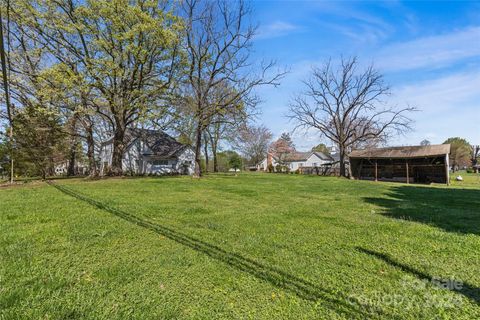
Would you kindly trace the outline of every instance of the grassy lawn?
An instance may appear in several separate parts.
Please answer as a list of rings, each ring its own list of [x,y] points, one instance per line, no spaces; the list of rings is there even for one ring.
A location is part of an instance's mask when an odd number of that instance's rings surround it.
[[[477,176],[463,174],[465,181],[451,186],[421,186],[348,180],[326,177],[265,174],[247,174],[236,177],[229,175],[211,175],[200,180],[185,177],[97,180],[58,180],[55,187],[39,181],[0,190],[0,319],[54,319],[77,318],[100,319],[329,319],[479,319],[480,315],[480,182]],[[439,283],[450,286],[451,290],[439,287]]]

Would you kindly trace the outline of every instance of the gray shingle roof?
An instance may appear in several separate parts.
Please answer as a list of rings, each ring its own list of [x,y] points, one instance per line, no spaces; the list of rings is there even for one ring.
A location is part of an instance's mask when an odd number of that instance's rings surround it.
[[[181,143],[177,141],[172,137],[163,131],[159,130],[143,129],[127,129],[127,138],[128,144],[133,143],[135,140],[140,139],[144,142],[149,149],[153,152],[152,156],[159,158],[172,158],[178,156],[188,146]]]
[[[305,161],[309,158],[312,153],[310,152],[295,152],[288,154],[285,158],[285,162]]]
[[[332,161],[334,160],[333,157],[328,155],[324,153],[319,151],[314,151],[316,152],[312,152],[316,155],[321,159],[324,160],[328,161]]]
[[[184,149],[191,147],[177,141],[172,137],[163,131],[161,130],[144,129],[136,128],[127,128],[125,135],[125,144],[129,146],[139,139],[144,142],[149,149],[153,152],[152,157],[160,159],[167,159],[177,157]],[[113,137],[101,143],[103,145],[107,145],[113,143]]]

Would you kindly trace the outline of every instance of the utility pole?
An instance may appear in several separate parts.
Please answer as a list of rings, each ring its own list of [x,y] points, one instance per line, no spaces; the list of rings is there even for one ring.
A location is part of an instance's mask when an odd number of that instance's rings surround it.
[[[9,122],[9,131],[10,153],[10,183],[13,183],[14,175],[14,170],[13,147],[13,124],[12,111],[10,101],[9,89],[7,75],[7,66],[5,54],[4,38],[3,31],[3,26],[2,13],[0,8],[0,55],[2,71],[4,91],[5,93],[5,98],[7,110],[7,114]]]

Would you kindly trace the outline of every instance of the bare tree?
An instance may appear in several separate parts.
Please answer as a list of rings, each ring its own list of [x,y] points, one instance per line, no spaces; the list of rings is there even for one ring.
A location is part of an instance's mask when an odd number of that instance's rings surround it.
[[[202,138],[202,134],[210,124],[213,117],[227,113],[233,108],[241,104],[253,107],[259,102],[259,98],[254,94],[254,89],[263,85],[272,85],[277,86],[285,72],[279,72],[269,75],[275,64],[271,62],[255,67],[250,60],[251,47],[255,28],[247,23],[248,16],[250,12],[243,0],[235,2],[223,0],[207,0],[203,1],[191,0],[185,0],[181,9],[186,23],[185,38],[185,50],[187,57],[187,73],[185,85],[187,86],[193,100],[192,107],[192,113],[196,122],[195,135],[195,176],[199,177],[201,173],[200,161]],[[214,91],[217,95],[213,104],[210,98]]]
[[[272,134],[270,130],[264,126],[253,126],[245,125],[238,131],[234,143],[235,148],[245,157],[250,165],[257,165],[264,160],[267,155],[268,149],[272,138]]]
[[[212,151],[213,168],[213,172],[218,172],[218,160],[217,156],[219,148],[220,141],[226,138],[236,124],[232,124],[227,118],[223,117],[219,117],[216,119],[212,120],[210,124],[205,128],[205,134],[208,139],[205,143],[210,145],[211,153]]]
[[[323,135],[338,145],[340,160],[340,174],[346,177],[346,167],[345,162],[347,153],[353,146],[377,139],[384,140],[394,133],[401,134],[410,129],[411,119],[407,118],[408,113],[416,109],[412,107],[399,108],[390,106],[383,100],[390,94],[390,88],[384,83],[383,76],[371,66],[362,71],[358,71],[358,63],[356,58],[342,59],[338,68],[333,67],[330,61],[320,68],[313,68],[311,77],[303,83],[307,89],[295,97],[290,104],[288,117],[297,124],[295,129],[304,129],[315,128]]]

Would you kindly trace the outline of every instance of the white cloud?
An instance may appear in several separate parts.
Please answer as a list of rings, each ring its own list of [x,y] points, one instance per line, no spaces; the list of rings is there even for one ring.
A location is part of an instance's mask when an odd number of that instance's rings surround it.
[[[296,25],[287,22],[281,21],[277,21],[270,24],[260,27],[256,36],[256,39],[266,39],[283,36],[287,35],[300,29],[300,27]]]
[[[395,90],[394,102],[403,105],[407,103],[417,107],[421,110],[411,116],[415,119],[415,131],[407,135],[404,139],[400,139],[401,143],[408,144],[415,144],[426,138],[435,143],[441,143],[449,137],[456,136],[460,136],[465,138],[473,143],[480,143],[480,129],[479,120],[477,115],[480,107],[480,72],[475,71],[453,74],[429,81],[424,81],[403,86]]]
[[[387,71],[400,71],[423,68],[437,68],[449,65],[457,61],[469,58],[480,58],[480,27],[476,26],[454,32],[442,35],[419,38],[411,41],[393,44],[386,47],[379,52],[376,66]]]
[[[467,104],[476,99],[480,102],[480,72],[474,71],[459,73],[446,76],[445,77],[402,86],[395,90],[395,96],[411,104],[419,106],[420,108],[430,112],[447,111],[460,105]]]

